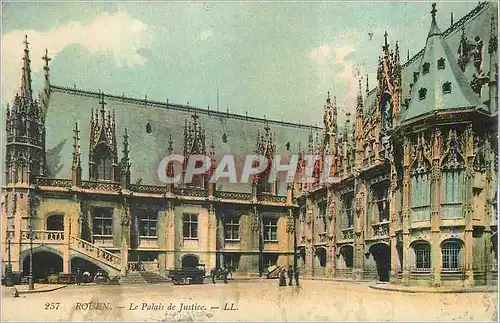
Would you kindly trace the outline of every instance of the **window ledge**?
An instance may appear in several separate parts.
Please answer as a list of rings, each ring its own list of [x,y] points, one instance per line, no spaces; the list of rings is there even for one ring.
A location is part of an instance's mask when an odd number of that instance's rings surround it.
[[[225,242],[235,243],[239,243],[240,241],[240,239],[225,239]]]
[[[94,238],[113,238],[113,235],[93,235]]]
[[[199,240],[199,238],[193,238],[187,237],[183,237],[183,240]]]
[[[149,239],[153,240],[154,239],[158,239],[158,236],[139,236],[140,239]]]

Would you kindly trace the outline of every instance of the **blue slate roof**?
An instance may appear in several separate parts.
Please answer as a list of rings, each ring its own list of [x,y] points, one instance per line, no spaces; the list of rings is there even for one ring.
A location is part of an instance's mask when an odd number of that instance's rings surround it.
[[[275,136],[277,154],[287,155],[297,153],[298,143],[302,142],[302,147],[306,147],[310,131],[321,132],[320,128],[290,123],[262,119],[160,102],[154,102],[109,95],[105,95],[106,109],[116,113],[116,125],[117,149],[121,152],[123,147],[123,137],[126,127],[129,137],[131,168],[131,182],[149,185],[165,185],[157,179],[157,168],[161,159],[168,155],[168,145],[169,135],[172,136],[174,153],[183,154],[183,135],[185,120],[189,121],[196,110],[199,120],[205,129],[207,151],[212,139],[215,147],[215,156],[218,161],[223,154],[232,154],[236,156],[236,168],[241,169],[245,154],[253,154],[257,140],[257,131],[263,132],[267,122]],[[71,169],[73,146],[73,132],[75,122],[79,122],[81,142],[82,178],[86,181],[89,177],[89,136],[91,109],[99,109],[99,93],[55,86],[51,86],[50,100],[46,114],[46,141],[47,165],[51,178],[71,178]],[[220,189],[227,191],[251,192],[251,187],[247,184],[236,184],[222,183]],[[284,192],[285,184],[283,181],[280,185],[280,193]],[[146,132],[146,126],[149,122],[151,129],[151,133]],[[289,141],[290,151],[285,148]],[[227,142],[222,139],[225,133]],[[120,152],[118,158],[123,157]]]

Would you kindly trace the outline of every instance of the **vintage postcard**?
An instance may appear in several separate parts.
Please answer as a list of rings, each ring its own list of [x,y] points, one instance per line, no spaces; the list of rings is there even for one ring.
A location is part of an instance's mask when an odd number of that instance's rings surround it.
[[[220,2],[2,2],[1,229],[1,321],[77,321],[263,321],[498,321],[498,2]]]

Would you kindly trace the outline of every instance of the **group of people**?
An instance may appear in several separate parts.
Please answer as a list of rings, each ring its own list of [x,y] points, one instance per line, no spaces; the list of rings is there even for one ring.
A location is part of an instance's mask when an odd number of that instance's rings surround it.
[[[289,269],[285,269],[281,270],[279,278],[279,286],[287,286],[286,280],[286,276],[288,276],[288,286],[292,286],[293,284],[292,280],[295,278],[295,282],[296,286],[299,286],[299,271],[297,267],[296,266],[295,271],[290,264],[288,268]]]
[[[90,272],[86,271],[82,273],[82,271],[78,268],[75,273],[75,281],[77,285],[79,285],[83,282],[86,283],[90,282],[91,278],[91,276]]]

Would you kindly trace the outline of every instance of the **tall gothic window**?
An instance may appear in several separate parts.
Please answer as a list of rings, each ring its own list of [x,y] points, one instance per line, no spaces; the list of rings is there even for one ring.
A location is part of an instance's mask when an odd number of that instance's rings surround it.
[[[414,173],[411,179],[411,221],[426,221],[430,220],[430,183],[431,185],[430,177],[428,172]]]
[[[354,197],[352,193],[350,193],[342,196],[342,203],[343,207],[342,212],[344,218],[343,225],[344,228],[350,228],[354,227],[354,218],[352,206],[353,201]]]
[[[459,270],[460,266],[459,256],[460,256],[461,245],[456,241],[449,241],[442,244],[442,267],[443,271],[454,271]]]
[[[374,213],[374,217],[380,222],[389,221],[389,212],[388,189],[388,185],[385,183],[381,183],[373,186],[373,192],[372,209]]]
[[[140,236],[143,237],[156,237],[157,235],[157,219],[158,215],[157,212],[153,211],[146,211],[141,215],[140,222]]]
[[[226,218],[225,225],[225,240],[228,241],[239,241],[239,217],[237,216],[228,216],[230,217]]]
[[[277,241],[277,230],[278,226],[277,221],[279,219],[272,217],[267,217],[265,218],[264,219],[264,241]]]
[[[451,219],[458,218],[462,217],[462,192],[464,185],[464,175],[461,169],[456,168],[454,169],[443,169],[441,189],[442,189],[441,195],[442,197],[441,206],[441,219]]]
[[[95,171],[94,178],[97,180],[112,180],[111,174],[112,166],[112,156],[111,152],[107,146],[101,145],[96,151],[94,155],[94,162],[96,166]]]
[[[197,239],[198,237],[198,214],[184,214],[183,217],[183,237],[186,239]]]
[[[322,225],[322,229],[321,227],[319,231],[320,233],[328,231],[327,230],[327,201],[325,200],[318,203],[318,212],[319,210],[318,217],[319,217],[321,221],[320,222]]]
[[[109,208],[95,208],[93,211],[93,236],[112,236],[113,211],[113,209]]]

